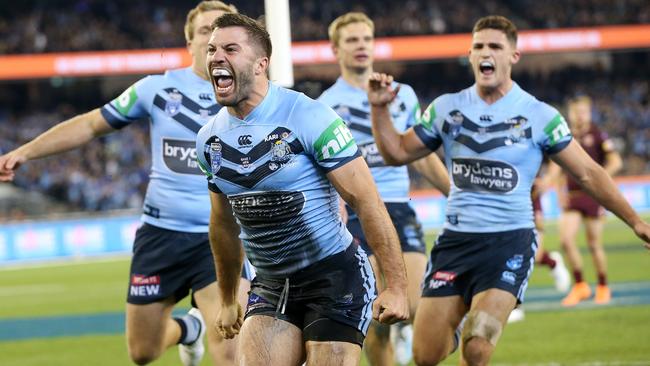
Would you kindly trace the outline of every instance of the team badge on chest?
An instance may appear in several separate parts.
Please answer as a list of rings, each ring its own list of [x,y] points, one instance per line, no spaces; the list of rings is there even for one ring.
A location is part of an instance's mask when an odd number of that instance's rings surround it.
[[[169,98],[165,104],[165,113],[170,117],[172,117],[179,113],[182,102],[183,96],[178,90],[174,89],[168,93]]]

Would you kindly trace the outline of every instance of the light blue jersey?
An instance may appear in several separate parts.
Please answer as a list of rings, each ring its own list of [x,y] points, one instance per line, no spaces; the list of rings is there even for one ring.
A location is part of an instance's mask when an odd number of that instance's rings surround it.
[[[370,168],[382,199],[386,202],[408,202],[409,184],[409,178],[406,166],[395,167],[386,165],[377,148],[371,129],[370,108],[366,91],[351,85],[340,76],[335,84],[325,91],[318,100],[332,107],[347,124],[358,146],[360,151]],[[420,107],[416,94],[410,86],[401,83],[401,89],[394,101],[390,106],[390,110],[394,124],[397,130],[401,132],[416,124],[420,111]],[[398,86],[395,82],[393,87]]]
[[[486,104],[478,95],[476,85],[457,93],[443,95],[438,98],[424,111],[420,123],[413,128],[418,136],[432,151],[443,145],[446,163],[452,183],[447,205],[446,220],[444,228],[461,232],[497,232],[534,227],[530,190],[541,163],[543,154],[554,154],[565,148],[572,138],[566,122],[556,109],[538,100],[514,83],[512,89],[503,97],[491,105]]]
[[[338,210],[338,195],[325,175],[329,171],[339,167],[359,156],[358,149],[348,129],[336,113],[328,107],[301,94],[269,83],[268,93],[260,104],[243,120],[229,114],[225,108],[199,132],[196,143],[199,164],[208,176],[210,190],[227,195],[237,221],[241,227],[241,238],[248,258],[260,275],[283,277],[347,248],[352,243],[352,237],[341,221]]]
[[[119,129],[139,119],[149,117],[152,155],[152,167],[144,205],[143,221],[155,226],[171,230],[186,232],[207,232],[210,214],[209,195],[205,188],[205,179],[196,162],[195,140],[198,130],[222,108],[215,102],[214,93],[210,82],[199,77],[189,68],[168,71],[163,75],[153,75],[141,79],[114,100],[102,107],[101,113],[113,127]]]

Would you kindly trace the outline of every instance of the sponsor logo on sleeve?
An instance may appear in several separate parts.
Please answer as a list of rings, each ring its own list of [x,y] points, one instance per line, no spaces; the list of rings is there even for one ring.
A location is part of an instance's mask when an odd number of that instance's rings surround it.
[[[546,126],[544,129],[544,132],[547,136],[549,140],[549,146],[554,146],[566,136],[570,135],[570,130],[563,116],[558,113]]]
[[[339,153],[354,144],[354,140],[350,131],[341,118],[338,118],[330,124],[330,125],[321,135],[316,141],[314,145],[318,160],[320,161],[334,157]]]
[[[427,129],[431,130],[433,122],[436,117],[436,113],[435,108],[433,103],[431,103],[425,110],[422,114],[418,121],[419,124],[421,124]]]
[[[115,101],[114,105],[119,112],[124,116],[128,116],[130,111],[136,102],[138,98],[137,96],[135,87],[131,85],[131,87],[124,91]]]
[[[171,171],[182,174],[187,174],[202,175],[197,162],[196,146],[194,141],[170,139],[168,138],[163,138],[162,142],[163,142],[162,150],[164,163]]]
[[[513,191],[516,187],[518,183],[518,172],[514,167],[504,162],[480,159],[462,158],[452,159],[452,175],[455,186],[463,190],[479,192],[502,193],[507,193]]]

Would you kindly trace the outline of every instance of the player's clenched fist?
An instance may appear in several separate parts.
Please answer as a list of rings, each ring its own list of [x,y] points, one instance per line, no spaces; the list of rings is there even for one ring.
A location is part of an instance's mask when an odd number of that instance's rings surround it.
[[[371,105],[376,106],[385,106],[389,104],[394,100],[400,89],[400,85],[397,85],[394,89],[392,86],[393,80],[393,76],[387,74],[374,72],[370,77],[368,88],[368,100]]]

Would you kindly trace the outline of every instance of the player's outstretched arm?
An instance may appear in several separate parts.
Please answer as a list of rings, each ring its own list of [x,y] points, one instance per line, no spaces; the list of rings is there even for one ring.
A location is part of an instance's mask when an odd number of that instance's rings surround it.
[[[380,268],[386,283],[386,287],[373,304],[373,317],[383,323],[392,323],[406,319],[410,316],[407,297],[407,281],[404,263],[396,232],[383,203],[378,193],[370,172],[363,158],[359,157],[340,167],[329,172],[327,176],[340,195],[356,213],[361,223],[364,234],[377,259]]]
[[[49,156],[79,147],[85,144],[96,137],[115,131],[101,114],[100,109],[95,109],[87,113],[79,115],[58,124],[41,134],[33,140],[6,154],[0,157],[0,181],[10,181],[14,179],[15,171],[22,164],[30,160]]]
[[[450,187],[450,180],[447,169],[441,160],[436,154],[432,153],[420,159],[413,161],[410,165],[415,169],[437,189],[448,198]]]
[[[393,77],[389,75],[377,73],[373,73],[370,78],[368,88],[368,99],[371,106],[371,111],[372,131],[378,148],[387,165],[404,165],[412,162],[425,156],[432,152],[422,142],[411,127],[403,133],[399,133],[394,126],[390,112],[388,107],[394,99],[399,91],[399,86],[393,90],[391,85],[393,81]]]
[[[575,140],[572,140],[568,146],[556,154],[550,155],[551,159],[559,165],[572,176],[583,188],[588,193],[607,209],[612,212],[620,218],[630,227],[634,230],[635,234],[645,242],[646,248],[650,249],[650,225],[643,221],[624,198],[607,172],[590,157]]]
[[[209,226],[209,239],[215,263],[219,293],[219,297],[221,301],[219,312],[215,320],[215,326],[218,332],[225,338],[230,339],[239,333],[243,320],[243,316],[241,307],[237,300],[237,296],[244,255],[242,246],[239,238],[240,228],[235,220],[230,203],[224,194],[210,192],[211,206],[211,214]]]

